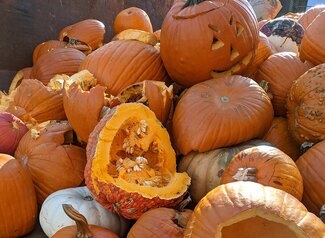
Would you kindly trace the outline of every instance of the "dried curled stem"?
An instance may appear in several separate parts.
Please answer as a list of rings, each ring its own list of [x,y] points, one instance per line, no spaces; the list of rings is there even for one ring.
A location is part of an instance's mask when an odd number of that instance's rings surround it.
[[[187,0],[183,7],[181,8],[183,9],[187,7],[196,5],[206,0]]]

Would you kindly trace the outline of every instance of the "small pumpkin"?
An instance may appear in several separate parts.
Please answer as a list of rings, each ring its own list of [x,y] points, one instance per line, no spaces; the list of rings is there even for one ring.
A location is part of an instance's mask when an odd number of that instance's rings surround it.
[[[77,135],[82,141],[87,142],[89,135],[95,127],[98,122],[99,122],[103,108],[108,102],[108,98],[106,97],[105,92],[106,88],[97,84],[97,79],[87,70],[82,70],[69,78],[66,82],[64,86],[63,95],[63,101],[64,109],[71,127],[73,128]]]
[[[93,196],[86,186],[82,186],[84,187],[69,188],[57,191],[48,196],[42,205],[39,216],[39,220],[43,231],[48,237],[52,237],[59,230],[64,227],[74,225],[74,221],[65,215],[64,211],[62,208],[62,204],[69,204],[85,216],[89,224],[91,224],[110,229],[121,237],[125,237],[129,229],[129,221],[109,211],[99,204],[93,197]]]
[[[324,10],[325,10],[325,5],[321,4],[320,4],[318,5],[317,5],[308,9],[306,12],[304,12],[298,20],[298,22],[304,27],[305,31],[307,28],[320,13]]]
[[[37,207],[36,196],[31,177],[27,170],[12,156],[5,154],[0,154],[0,201],[1,205],[0,214],[0,238],[9,238],[20,237],[32,231],[36,222],[38,212]]]
[[[288,120],[286,118],[280,117],[274,117],[272,124],[270,128],[267,133],[263,136],[263,140],[269,142],[279,149],[287,154],[291,158],[294,160],[298,159],[300,155],[300,148],[299,144],[295,141],[289,132],[288,124]]]
[[[223,184],[238,181],[250,181],[259,183],[265,186],[270,186],[284,191],[290,194],[300,200],[302,199],[303,189],[303,184],[302,177],[295,163],[290,157],[280,150],[274,147],[268,146],[256,146],[254,147],[248,148],[241,151],[235,155],[226,168],[221,178],[220,183]]]
[[[84,149],[76,145],[77,143],[72,129],[67,121],[49,121],[36,125],[26,133],[21,140],[15,153],[15,158],[28,169],[31,174],[36,191],[38,203],[42,204],[46,197],[58,190],[71,187],[79,186],[82,182],[84,178],[83,173],[86,162],[86,154]]]
[[[99,226],[93,225],[88,225],[87,219],[81,214],[76,210],[74,209],[72,205],[68,204],[63,204],[62,206],[64,211],[68,217],[70,217],[74,222],[75,220],[76,225],[64,227],[57,232],[51,237],[56,238],[81,238],[79,237],[86,238],[120,238],[115,233],[110,230],[107,229]]]
[[[200,153],[198,152],[191,152],[187,155],[182,157],[178,165],[178,172],[186,172],[191,178],[192,182],[189,189],[190,194],[193,201],[196,205],[209,191],[220,185],[220,180],[227,166],[232,159],[236,154],[242,150],[249,148],[253,146],[262,145],[272,145],[262,140],[250,140],[250,141],[231,147],[222,148]]]
[[[31,78],[37,79],[46,85],[49,83],[50,79],[54,77],[57,74],[65,74],[70,76],[77,72],[80,64],[86,58],[85,54],[76,49],[68,48],[57,48],[57,49],[47,52],[40,56],[33,68],[31,72]],[[55,67],[52,66],[55,65]]]
[[[171,207],[177,205],[182,199],[185,194],[190,183],[190,179],[186,173],[176,173],[176,157],[169,138],[167,131],[156,118],[154,113],[148,108],[142,104],[136,103],[126,103],[113,108],[99,123],[91,134],[88,141],[87,148],[87,156],[88,160],[85,172],[85,179],[87,186],[101,204],[108,209],[128,219],[138,219],[142,214],[150,209],[161,207]]]
[[[44,42],[36,46],[33,52],[33,65],[35,65],[37,61],[40,57],[41,56],[46,53],[55,49],[60,48],[67,48],[67,43],[62,41],[56,40],[51,40]]]
[[[240,143],[257,137],[261,137],[266,133],[270,126],[273,118],[273,110],[271,102],[265,91],[255,82],[251,79],[237,75],[216,79],[208,80],[193,86],[184,93],[177,105],[173,118],[173,134],[177,148],[181,154],[185,155],[192,151],[204,152],[213,149],[235,145]]]
[[[229,0],[215,0],[211,1],[199,0],[180,0],[174,2],[174,4],[165,17],[161,30],[161,56],[168,73],[173,80],[182,86],[189,87],[193,85],[209,79],[212,77],[217,78],[244,73],[253,59],[258,45],[258,37],[257,20],[254,12],[250,5],[247,1],[239,0],[227,1]]]
[[[309,61],[315,65],[317,65],[325,63],[325,48],[324,44],[325,38],[325,30],[323,26],[324,26],[325,16],[325,10],[323,10],[312,22],[308,27],[302,40],[300,50],[300,57],[304,62],[305,60]]]
[[[287,101],[288,115],[288,123],[290,132],[294,138],[300,145],[305,142],[312,142],[316,143],[325,139],[325,129],[324,125],[325,121],[325,97],[324,93],[325,89],[325,64],[322,64],[310,69],[297,79],[293,84],[288,95]]]
[[[27,67],[18,71],[12,80],[8,91],[9,94],[17,88],[21,83],[23,79],[28,79],[32,78],[30,76],[32,68],[33,67]]]
[[[24,122],[10,113],[4,112],[0,112],[0,129],[1,133],[0,138],[0,153],[5,153],[10,155],[14,155],[14,153],[17,147],[19,142],[23,136],[28,130],[28,129],[24,123]]]
[[[80,21],[74,24],[67,26],[60,31],[59,35],[59,39],[62,43],[63,40],[67,45],[67,47],[77,49],[87,54],[91,54],[90,53],[103,45],[105,33],[105,25],[101,21],[94,19],[85,19],[87,20]]]
[[[188,223],[185,231],[184,238],[197,238],[216,237],[239,238],[237,237],[264,238],[294,238],[298,237],[307,238],[323,238],[325,235],[325,227],[321,220],[313,214],[308,212],[306,208],[293,196],[281,190],[271,187],[252,182],[235,182],[219,186],[205,196],[196,207]]]
[[[325,166],[325,159],[324,161],[325,153],[325,140],[316,144],[306,151],[296,162],[299,169],[301,173],[303,178],[304,188],[304,192],[302,201],[309,211],[313,212],[314,214],[318,215],[321,208],[325,203],[325,196],[323,191],[325,191],[325,176],[324,172]]]
[[[79,71],[86,69],[92,73],[97,79],[99,84],[107,88],[106,92],[114,96],[120,93],[125,88],[135,83],[147,80],[166,81],[168,77],[158,51],[152,44],[152,40],[156,42],[156,37],[151,33],[146,32],[138,34],[140,31],[136,31],[136,36],[140,38],[139,40],[134,39],[133,31],[128,31],[127,34],[119,33],[123,36],[116,38],[120,40],[113,41],[105,45],[86,57],[80,66]],[[129,40],[123,40],[124,38]]]
[[[153,33],[153,30],[151,22],[149,17],[147,13],[143,10],[139,8],[135,7],[131,7],[123,10],[117,14],[114,20],[114,33],[117,34],[125,30],[130,29],[136,29]]]
[[[300,60],[294,53],[290,52],[281,52],[272,55],[260,65],[258,69],[254,78],[258,83],[264,81],[268,83],[269,90],[272,95],[272,103],[275,116],[286,116],[287,112],[286,105],[287,96],[294,81],[296,80],[304,73],[310,68]]]

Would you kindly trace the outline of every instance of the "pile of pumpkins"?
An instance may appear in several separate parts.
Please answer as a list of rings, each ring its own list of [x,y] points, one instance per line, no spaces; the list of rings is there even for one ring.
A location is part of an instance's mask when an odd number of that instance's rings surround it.
[[[325,5],[316,6],[297,17],[291,14],[280,18],[258,21],[252,7],[246,0],[176,0],[164,20],[160,31],[153,32],[149,17],[143,10],[136,8],[125,9],[117,15],[114,24],[115,38],[104,44],[105,25],[98,20],[88,19],[66,27],[59,32],[58,40],[52,40],[39,44],[33,51],[33,66],[20,70],[13,80],[8,93],[0,94],[0,204],[0,238],[20,237],[32,231],[38,218],[45,234],[49,237],[170,237],[224,237],[299,237],[324,238],[325,196]]]

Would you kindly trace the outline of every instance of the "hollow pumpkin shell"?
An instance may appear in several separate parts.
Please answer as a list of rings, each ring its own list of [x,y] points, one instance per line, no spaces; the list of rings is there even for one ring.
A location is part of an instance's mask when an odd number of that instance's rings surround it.
[[[55,49],[60,48],[67,48],[67,43],[62,41],[54,40],[51,40],[44,42],[36,46],[33,52],[33,65],[35,65],[37,61],[40,57],[41,56],[46,53]]]
[[[237,238],[240,232],[240,237],[261,238],[294,238],[298,237],[307,238],[323,238],[325,235],[325,227],[321,220],[313,214],[308,212],[306,208],[295,198],[289,194],[281,190],[251,182],[235,182],[219,186],[205,196],[196,207],[188,223],[185,231],[184,238],[196,237],[194,238],[218,237]]]
[[[270,126],[273,118],[273,110],[270,99],[264,90],[255,82],[251,79],[237,75],[218,79],[214,79],[203,82],[188,89],[177,104],[173,118],[173,134],[178,150],[185,155],[191,151],[195,151],[204,152],[213,149],[235,145],[248,140],[264,135]]]
[[[10,85],[8,93],[10,94],[13,91],[20,85],[23,79],[29,79],[31,78],[30,74],[31,76],[32,67],[27,67],[18,71],[12,80]]]
[[[112,109],[98,124],[90,136],[87,147],[87,156],[88,160],[85,172],[85,179],[87,186],[101,204],[108,209],[128,219],[138,219],[142,214],[150,209],[160,207],[171,207],[177,205],[182,199],[190,183],[190,179],[186,173],[176,173],[176,162],[175,153],[171,145],[168,133],[157,119],[152,111],[142,104],[132,103],[126,103]]]

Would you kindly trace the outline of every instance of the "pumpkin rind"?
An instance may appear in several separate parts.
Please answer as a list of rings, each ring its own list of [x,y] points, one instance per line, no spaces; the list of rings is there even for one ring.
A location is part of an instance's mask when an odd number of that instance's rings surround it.
[[[288,123],[290,132],[294,138],[300,145],[305,142],[312,142],[316,143],[325,139],[325,97],[324,93],[325,87],[325,64],[321,64],[307,71],[294,82],[287,97],[288,119]]]
[[[177,104],[173,118],[173,134],[177,148],[180,152],[185,155],[191,151],[195,151],[204,152],[209,150],[238,144],[254,138],[263,136],[270,126],[273,118],[273,110],[270,99],[264,90],[255,82],[250,79],[238,75],[217,79],[209,80],[196,85],[188,89]]]
[[[233,238],[238,237],[239,232],[242,237],[249,237],[256,238],[260,237],[269,238],[280,238],[284,237],[289,238],[294,238],[298,237],[307,238],[311,237],[316,238],[321,238],[325,236],[325,227],[321,220],[313,214],[308,212],[306,208],[295,198],[289,194],[281,190],[251,182],[235,182],[219,186],[206,195],[196,207],[187,225],[184,236],[186,238],[192,237],[199,238],[214,237],[219,238],[224,237]]]
[[[67,48],[67,43],[62,41],[54,40],[50,40],[45,42],[44,42],[36,46],[33,52],[33,65],[35,65],[39,57],[48,52],[58,48]]]
[[[217,78],[231,75],[244,73],[254,56],[258,45],[258,37],[257,20],[254,12],[250,5],[247,1],[239,0],[228,1],[226,0],[201,1],[189,1],[181,0],[175,2],[165,18],[161,30],[161,56],[169,75],[174,81],[183,86],[189,87],[193,85],[209,79],[213,77]]]
[[[32,78],[30,77],[32,69],[32,67],[27,67],[18,71],[12,80],[8,91],[9,94],[17,88],[21,83],[23,79],[28,79]]]
[[[280,52],[272,55],[260,65],[258,71],[256,72],[255,79],[258,82],[264,81],[268,82],[270,92],[273,96],[272,101],[275,116],[286,116],[287,112],[286,105],[287,96],[294,81],[296,80],[304,73],[310,68],[300,60],[294,53],[290,52]]]
[[[68,122],[66,121],[49,121],[40,124],[34,127],[27,133],[22,138],[15,153],[15,158],[21,162],[28,169],[31,174],[36,191],[38,203],[42,204],[46,197],[58,190],[70,187],[79,186],[83,180],[83,173],[86,162],[86,157],[85,150],[78,146],[73,145],[73,131]]]
[[[253,181],[261,184],[265,186],[268,186],[283,190],[300,200],[302,199],[303,189],[303,184],[302,177],[294,161],[287,155],[285,153],[274,147],[266,146],[255,146],[241,151],[235,155],[226,168],[221,178],[220,183],[223,184],[238,181]],[[254,170],[251,175],[248,171],[253,169]]]
[[[299,169],[303,177],[304,188],[304,192],[302,202],[308,209],[310,211],[317,215],[319,214],[320,209],[325,203],[325,196],[323,192],[325,189],[325,176],[324,172],[325,166],[325,140],[316,144],[306,151],[296,162]]]
[[[0,238],[11,238],[20,237],[32,231],[37,219],[37,206],[35,190],[29,173],[16,159],[6,154],[0,154],[0,201],[1,205],[0,214]]]
[[[176,162],[175,153],[172,149],[167,131],[162,126],[153,113],[145,105],[134,103],[126,103],[114,108],[103,118],[90,135],[87,147],[87,156],[88,160],[85,172],[85,177],[87,186],[101,204],[108,209],[128,219],[137,219],[145,212],[150,209],[160,207],[171,207],[177,205],[182,199],[190,183],[190,179],[186,173],[176,173]],[[167,182],[160,184],[150,182],[150,178],[146,178],[147,174],[151,173],[153,167],[155,170],[155,177],[159,176]],[[129,169],[124,167],[127,160],[133,163],[139,156],[144,158],[147,162],[136,163],[139,168]],[[143,120],[147,123],[146,130],[136,130],[137,125],[140,121],[140,127]]]

